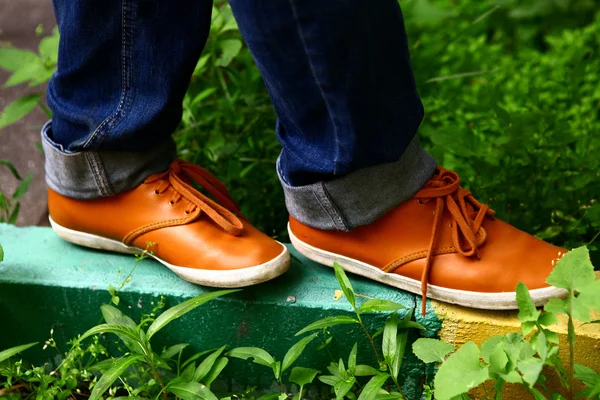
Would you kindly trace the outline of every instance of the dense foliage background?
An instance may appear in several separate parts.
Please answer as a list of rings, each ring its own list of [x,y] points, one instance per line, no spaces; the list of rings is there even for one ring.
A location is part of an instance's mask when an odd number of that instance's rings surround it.
[[[414,72],[427,113],[419,133],[424,145],[445,167],[456,170],[478,199],[491,205],[500,217],[529,232],[554,243],[572,248],[588,243],[596,265],[600,265],[600,126],[600,4],[595,0],[401,0],[406,22]],[[175,135],[181,156],[207,167],[226,183],[248,217],[262,230],[285,241],[287,213],[274,167],[280,148],[274,134],[275,115],[261,79],[248,50],[244,45],[227,3],[220,0],[215,5],[210,37],[185,99],[183,120]],[[58,37],[56,32],[40,41],[39,54],[13,49],[0,49],[0,68],[14,72],[4,86],[26,83],[34,87],[48,80],[55,68]],[[15,121],[43,102],[43,93],[27,95],[0,113],[0,128]],[[14,207],[5,207],[10,221]]]
[[[413,68],[427,113],[420,131],[423,143],[440,163],[459,172],[465,185],[481,200],[490,204],[502,218],[529,232],[558,244],[571,247],[591,242],[600,231],[600,48],[600,7],[592,0],[500,0],[474,1],[413,0],[401,2],[408,30]],[[215,14],[210,39],[186,97],[184,118],[176,137],[180,151],[185,158],[205,165],[227,183],[246,214],[264,231],[285,239],[284,227],[287,216],[274,167],[279,148],[274,135],[275,116],[263,85],[248,50],[244,47],[228,7],[223,4]],[[597,257],[600,239],[589,245]]]

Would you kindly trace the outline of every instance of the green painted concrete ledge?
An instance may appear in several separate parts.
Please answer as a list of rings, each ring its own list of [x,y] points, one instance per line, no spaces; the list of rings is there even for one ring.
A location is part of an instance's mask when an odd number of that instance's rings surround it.
[[[23,343],[47,340],[51,328],[61,349],[67,348],[65,342],[101,321],[100,305],[110,302],[107,286],[119,284],[134,265],[134,257],[85,249],[62,241],[48,228],[18,228],[0,224],[0,243],[4,247],[5,259],[0,265],[0,350]],[[243,346],[260,346],[281,359],[289,347],[299,339],[293,336],[299,329],[320,318],[342,314],[351,315],[351,308],[344,298],[335,300],[335,291],[339,288],[332,270],[305,259],[290,246],[294,261],[290,271],[278,279],[208,303],[176,321],[157,335],[154,348],[158,350],[164,346],[179,343],[190,343],[198,350],[210,349],[227,344],[232,347]],[[119,308],[135,319],[152,310],[154,303],[164,294],[168,306],[211,290],[184,281],[157,262],[145,260],[138,265],[131,282],[120,292],[121,301]],[[251,386],[269,389],[274,383],[268,368],[233,359],[225,371],[227,379],[221,383],[223,390],[239,391]],[[332,344],[332,355],[346,359],[354,342],[359,341],[359,363],[374,362],[368,343],[354,326],[343,325],[331,328],[335,338]],[[420,300],[417,296],[351,275],[355,291],[365,296],[391,300],[420,310]],[[425,367],[407,350],[402,375],[403,389],[410,399],[419,399]],[[331,359],[327,353],[312,345],[295,365],[317,368],[324,371]],[[417,320],[427,328],[425,335],[433,337],[442,324],[429,306],[425,318],[417,312]],[[34,363],[57,362],[57,353],[52,349],[43,351],[41,345],[24,356]],[[364,322],[373,328],[382,327],[386,315],[372,314]],[[324,386],[320,395],[327,396],[327,390]],[[107,335],[106,340],[113,341],[114,337]]]

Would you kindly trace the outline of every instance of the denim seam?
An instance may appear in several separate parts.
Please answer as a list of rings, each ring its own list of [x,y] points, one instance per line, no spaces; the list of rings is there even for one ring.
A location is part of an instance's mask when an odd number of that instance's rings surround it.
[[[128,86],[127,82],[128,72],[128,57],[127,53],[128,45],[127,41],[129,36],[127,34],[128,27],[127,22],[127,0],[123,0],[121,9],[122,15],[122,56],[122,82],[121,97],[119,103],[115,112],[105,119],[94,131],[89,137],[87,141],[83,144],[82,148],[86,149],[94,143],[98,147],[110,131],[119,115],[122,114],[126,99]]]
[[[307,58],[308,63],[314,79],[328,111],[328,114],[333,126],[333,131],[335,139],[336,145],[334,159],[334,165],[333,174],[337,176],[340,156],[339,136],[338,134],[337,125],[328,100],[317,77],[317,75],[308,50],[304,36],[298,20],[298,14],[292,0],[288,0],[296,23],[297,31]]]
[[[114,192],[106,174],[105,168],[104,168],[97,152],[93,151],[85,151],[80,154],[83,154],[92,172],[93,177],[100,192],[102,196],[110,196],[114,194]]]
[[[322,182],[318,186],[318,190],[313,192],[319,203],[323,208],[331,219],[337,229],[346,231],[351,230],[341,215],[340,211],[337,207],[333,202]],[[326,202],[327,206],[323,203]]]

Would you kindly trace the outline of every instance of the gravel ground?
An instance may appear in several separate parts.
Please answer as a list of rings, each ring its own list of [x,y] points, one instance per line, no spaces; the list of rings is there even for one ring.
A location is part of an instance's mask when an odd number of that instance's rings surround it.
[[[45,115],[41,110],[37,110],[23,120],[0,131],[0,159],[6,159],[12,162],[23,176],[31,172],[35,176],[28,192],[21,202],[21,210],[17,225],[47,225],[47,212],[46,189],[44,181],[44,160],[43,153],[37,148],[36,143],[40,141],[39,136],[40,129],[46,119]],[[50,32],[55,24],[51,0],[0,0],[0,41],[10,43],[17,47],[36,50],[39,40],[35,34],[35,28],[41,23],[46,32]],[[17,87],[7,88],[0,87],[0,109],[3,109],[6,104],[30,92],[39,91],[44,88],[29,89],[22,85]],[[6,168],[0,168],[0,186],[5,193],[12,193],[18,182],[12,176]],[[9,74],[0,70],[0,84],[8,78]]]

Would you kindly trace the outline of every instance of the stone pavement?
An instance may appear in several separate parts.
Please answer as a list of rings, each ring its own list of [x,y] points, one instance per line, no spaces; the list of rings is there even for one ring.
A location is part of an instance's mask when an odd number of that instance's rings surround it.
[[[44,176],[43,153],[37,148],[36,144],[39,140],[39,131],[46,119],[45,115],[41,110],[37,110],[23,120],[0,131],[0,159],[6,159],[12,162],[23,177],[32,171],[34,179],[29,191],[21,201],[21,211],[18,221],[18,225],[26,225],[47,224],[46,211],[46,190],[43,177]],[[39,38],[35,36],[35,28],[41,23],[46,32],[50,32],[55,24],[51,0],[0,0],[0,42],[10,42],[16,47],[37,50]],[[7,104],[27,93],[39,91],[44,88],[28,89],[25,85],[8,88],[0,87],[0,111]],[[7,193],[12,193],[18,182],[11,175],[6,168],[0,168],[0,187]],[[6,71],[0,71],[0,84],[5,82],[9,75]]]

